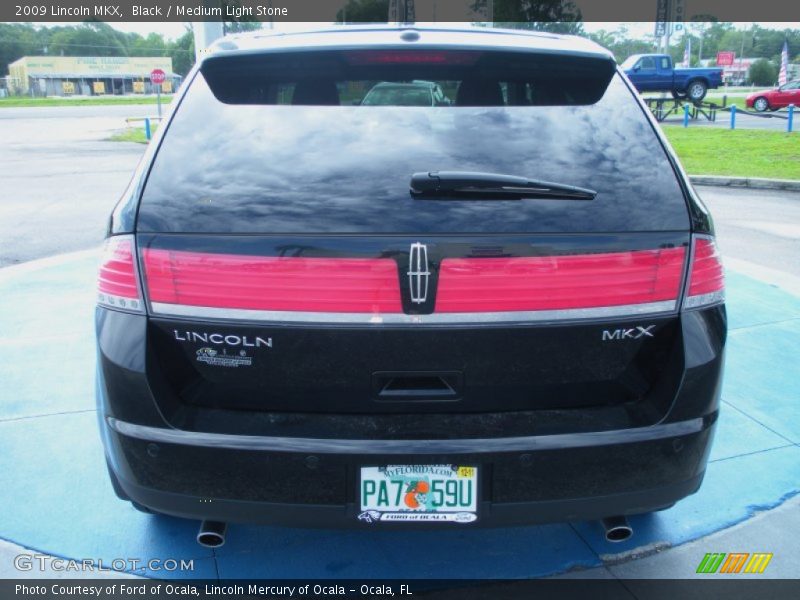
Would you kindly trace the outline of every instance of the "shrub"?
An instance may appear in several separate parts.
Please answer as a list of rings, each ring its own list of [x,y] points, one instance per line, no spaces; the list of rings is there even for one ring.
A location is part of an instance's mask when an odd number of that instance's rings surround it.
[[[776,68],[769,60],[761,58],[753,62],[749,70],[749,78],[752,83],[759,86],[765,86],[772,85],[776,82],[778,73]]]

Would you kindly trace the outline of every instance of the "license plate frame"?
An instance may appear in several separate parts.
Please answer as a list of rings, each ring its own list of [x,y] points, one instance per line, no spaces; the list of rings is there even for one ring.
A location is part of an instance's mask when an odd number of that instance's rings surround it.
[[[472,523],[477,521],[479,508],[480,466],[469,464],[432,465],[428,464],[399,465],[361,466],[358,473],[357,505],[359,509],[358,520],[369,524],[378,522],[411,523]]]

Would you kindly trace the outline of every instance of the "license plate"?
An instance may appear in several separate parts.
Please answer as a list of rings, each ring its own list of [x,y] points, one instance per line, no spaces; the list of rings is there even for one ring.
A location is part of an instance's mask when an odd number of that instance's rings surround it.
[[[477,520],[478,467],[458,465],[391,465],[383,467],[361,467],[359,493],[361,511],[358,518],[366,523],[383,522],[445,522],[468,523]]]

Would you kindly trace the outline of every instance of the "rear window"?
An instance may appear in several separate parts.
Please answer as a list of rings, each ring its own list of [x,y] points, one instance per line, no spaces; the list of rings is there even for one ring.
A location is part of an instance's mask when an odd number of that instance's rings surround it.
[[[501,233],[684,229],[689,227],[685,204],[673,170],[647,119],[609,60],[557,55],[431,49],[276,53],[211,59],[197,73],[166,131],[145,186],[138,217],[139,231],[214,233]],[[432,200],[411,197],[408,184],[414,172],[467,171],[518,176],[596,190],[592,201],[493,198]]]
[[[211,59],[204,64],[202,72],[215,96],[226,104],[356,105],[429,106],[435,89],[442,95],[442,101],[433,105],[490,106],[565,105],[592,104],[600,98],[614,72],[613,62],[609,59],[516,53],[455,50],[353,50],[343,51],[279,53],[256,56]]]

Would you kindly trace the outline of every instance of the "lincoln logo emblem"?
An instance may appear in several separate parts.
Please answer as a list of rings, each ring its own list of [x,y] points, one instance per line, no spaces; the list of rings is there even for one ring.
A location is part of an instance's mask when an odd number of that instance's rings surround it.
[[[427,249],[426,245],[419,243],[413,243],[410,248],[408,277],[409,281],[410,295],[412,303],[421,304],[427,300],[428,285],[430,274],[428,267]]]

